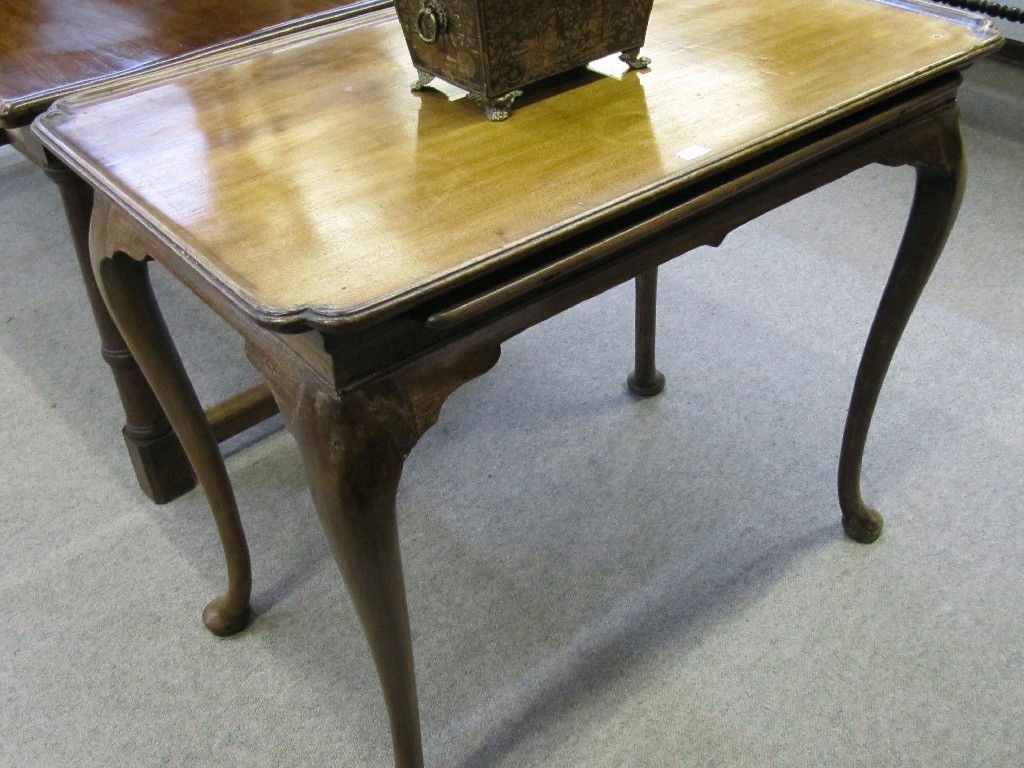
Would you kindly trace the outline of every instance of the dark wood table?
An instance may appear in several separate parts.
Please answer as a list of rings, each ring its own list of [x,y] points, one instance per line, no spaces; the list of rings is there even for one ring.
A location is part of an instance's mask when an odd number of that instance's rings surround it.
[[[159,3],[134,0],[0,0],[0,144],[11,144],[42,169],[58,186],[101,341],[102,355],[111,368],[127,419],[122,432],[141,488],[154,502],[165,503],[195,486],[195,477],[175,433],[110,317],[95,286],[88,257],[88,224],[92,206],[92,191],[45,151],[27,129],[31,122],[58,98],[93,87],[144,81],[175,69],[193,67],[200,59],[221,56],[249,45],[387,5],[379,0],[346,5],[342,0],[249,0],[227,3],[210,0],[165,0]],[[276,413],[276,407],[267,389],[259,387],[211,407],[209,415],[216,435],[223,440]]]
[[[630,72],[614,58],[526,93],[507,122],[491,123],[457,90],[409,92],[412,70],[400,29],[389,12],[377,13],[252,49],[235,61],[122,93],[64,100],[35,124],[43,143],[97,192],[90,247],[97,281],[120,328],[184,444],[220,522],[229,562],[229,592],[209,605],[206,621],[224,632],[242,627],[248,614],[248,563],[233,555],[245,545],[224,464],[148,289],[147,260],[159,261],[244,336],[250,358],[266,378],[301,449],[315,505],[367,635],[387,702],[397,766],[422,766],[418,705],[394,500],[405,458],[453,390],[494,366],[503,340],[621,282],[639,277],[637,390],[657,392],[653,324],[656,266],[701,245],[719,243],[731,230],[769,210],[870,163],[914,166],[918,178],[909,220],[863,353],[842,442],[838,486],[843,527],[856,541],[871,542],[881,534],[882,518],[860,498],[860,468],[872,413],[894,350],[954,222],[966,175],[955,98],[962,68],[1001,44],[992,26],[969,15],[916,2],[766,0],[758,3],[664,0],[656,3],[644,51],[653,61],[649,71]]]

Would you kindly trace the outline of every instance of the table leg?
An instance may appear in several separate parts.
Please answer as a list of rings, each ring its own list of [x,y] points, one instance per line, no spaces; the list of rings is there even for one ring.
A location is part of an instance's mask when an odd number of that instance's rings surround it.
[[[214,514],[227,562],[228,592],[209,603],[203,613],[204,624],[216,635],[229,635],[246,628],[251,616],[249,601],[251,586],[251,574],[248,548],[239,517],[233,493],[219,449],[158,309],[149,279],[147,262],[136,260],[122,253],[111,256],[95,255],[93,266],[97,284],[115,322],[167,415],[202,485]]]
[[[101,341],[102,356],[110,367],[125,412],[126,422],[122,432],[139,483],[145,493],[156,503],[167,503],[195,487],[196,478],[179,441],[168,421],[153,392],[110,316],[96,285],[89,258],[88,237],[93,197],[91,188],[64,166],[50,163],[43,169],[58,187],[90,304]]]
[[[917,175],[914,199],[899,251],[883,294],[865,346],[852,394],[841,450],[838,478],[838,489],[844,528],[851,539],[869,544],[879,537],[883,520],[878,512],[864,503],[860,489],[862,459],[871,421],[881,387],[904,329],[941,253],[958,211],[966,178],[966,169],[956,108],[949,108],[921,132],[915,156],[899,159],[916,167]]]
[[[416,364],[352,392],[340,393],[281,346],[249,338],[249,357],[267,378],[303,456],[310,490],[322,525],[362,625],[375,662],[390,721],[396,768],[422,768],[423,762],[419,714],[411,636],[395,512],[395,500],[405,458],[421,435],[433,424],[444,401],[458,386],[488,370],[498,359],[497,345],[467,352],[446,352],[443,357]]]
[[[662,392],[666,380],[663,374],[657,370],[655,363],[657,283],[658,269],[654,267],[638,275],[635,280],[635,366],[627,381],[629,389],[635,394],[641,396],[652,396]]]

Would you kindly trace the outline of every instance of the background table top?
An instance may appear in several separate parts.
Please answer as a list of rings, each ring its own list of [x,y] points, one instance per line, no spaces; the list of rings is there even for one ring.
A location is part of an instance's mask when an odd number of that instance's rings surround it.
[[[330,15],[333,9],[344,4],[341,0],[162,0],[153,3],[136,0],[0,0],[0,127],[17,127],[25,124],[57,98],[89,84],[125,74],[168,59],[176,59],[226,41],[250,36],[263,29],[277,27],[277,33],[297,27],[297,21],[310,16]]]
[[[505,123],[491,123],[458,91],[410,93],[414,74],[400,29],[389,13],[298,36],[290,45],[249,53],[240,60],[118,96],[69,100],[36,123],[37,131],[83,176],[123,205],[172,246],[180,259],[241,301],[256,320],[269,325],[300,316],[311,325],[361,321],[425,297],[476,269],[496,269],[527,252],[533,242],[593,224],[670,189],[678,189],[742,159],[958,66],[1000,44],[990,25],[932,6],[859,0],[826,0],[809,7],[799,0],[730,4],[709,0],[658,0],[643,52],[653,59],[650,71],[630,72],[612,56],[570,82],[529,91]]]

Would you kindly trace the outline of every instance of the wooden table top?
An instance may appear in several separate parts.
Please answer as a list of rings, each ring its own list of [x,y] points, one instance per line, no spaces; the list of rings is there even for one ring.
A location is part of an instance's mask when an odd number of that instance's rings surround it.
[[[220,0],[160,0],[152,3],[135,0],[0,0],[0,126],[10,128],[27,124],[57,98],[94,83],[173,59],[178,60],[224,42],[246,37],[271,27],[277,34],[313,21],[310,16],[330,16],[333,9],[344,4],[343,0],[245,0],[237,3]]]
[[[293,330],[357,328],[402,311],[462,281],[536,253],[539,242],[554,256],[564,239],[631,211],[665,193],[697,184],[709,174],[954,68],[998,47],[1001,40],[988,23],[951,10],[894,0],[769,0],[729,4],[714,0],[656,0],[643,53],[653,59],[650,71],[628,72],[614,57],[592,64],[590,71],[560,86],[528,91],[505,123],[491,123],[457,89],[411,93],[408,85],[415,76],[400,29],[389,13],[380,13],[250,52],[230,65],[216,66],[117,96],[68,100],[35,124],[38,132],[76,171],[144,223],[191,270],[242,305],[243,310],[264,326]]]

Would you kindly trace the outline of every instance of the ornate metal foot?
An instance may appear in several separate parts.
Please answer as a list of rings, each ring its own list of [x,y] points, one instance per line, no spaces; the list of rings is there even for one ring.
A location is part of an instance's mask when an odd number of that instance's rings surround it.
[[[516,90],[494,99],[490,99],[473,94],[469,94],[470,98],[483,106],[486,118],[490,121],[495,122],[505,121],[510,116],[512,104],[517,97],[521,96],[523,92],[520,90]]]
[[[416,81],[411,86],[411,91],[419,91],[424,89],[429,83],[433,81],[434,77],[433,75],[418,69],[418,76]]]
[[[621,52],[619,58],[622,62],[626,63],[631,70],[645,69],[649,67],[651,63],[650,58],[639,55],[640,48],[636,48]]]

